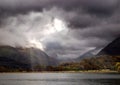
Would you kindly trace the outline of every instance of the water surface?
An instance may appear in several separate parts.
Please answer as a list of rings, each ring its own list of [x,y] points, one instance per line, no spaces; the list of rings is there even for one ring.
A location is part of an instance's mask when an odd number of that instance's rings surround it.
[[[99,74],[95,73],[97,74],[89,73],[3,73],[5,74],[0,74],[0,85],[120,85],[120,74]]]

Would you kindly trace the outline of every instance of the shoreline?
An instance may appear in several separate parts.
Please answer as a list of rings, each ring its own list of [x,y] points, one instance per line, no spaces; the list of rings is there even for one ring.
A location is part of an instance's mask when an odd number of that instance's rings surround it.
[[[26,71],[20,72],[0,72],[0,74],[5,73],[101,73],[105,74],[103,73],[108,74],[106,73],[111,74],[120,74],[118,71],[104,70],[89,70],[85,71],[46,71],[34,72],[36,71],[32,72],[24,72]]]

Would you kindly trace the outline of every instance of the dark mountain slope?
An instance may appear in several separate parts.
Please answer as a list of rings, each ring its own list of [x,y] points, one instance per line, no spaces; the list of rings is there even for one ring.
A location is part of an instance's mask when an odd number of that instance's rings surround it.
[[[120,55],[120,37],[114,40],[114,41],[109,44],[103,49],[97,54],[99,55],[114,55],[112,56]]]

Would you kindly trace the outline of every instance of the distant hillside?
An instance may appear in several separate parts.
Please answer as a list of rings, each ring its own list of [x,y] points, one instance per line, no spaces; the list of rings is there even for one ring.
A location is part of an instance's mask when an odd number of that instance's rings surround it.
[[[91,50],[87,52],[77,58],[76,61],[81,61],[83,59],[89,58],[95,56],[91,53],[95,51],[94,50]]]
[[[11,69],[17,69],[32,70],[36,70],[36,66],[42,66],[41,69],[44,69],[42,68],[43,66],[45,70],[45,67],[50,65],[54,65],[57,63],[52,62],[55,60],[53,59],[52,59],[44,52],[39,49],[35,48],[16,48],[9,46],[0,46],[0,67],[5,67]]]

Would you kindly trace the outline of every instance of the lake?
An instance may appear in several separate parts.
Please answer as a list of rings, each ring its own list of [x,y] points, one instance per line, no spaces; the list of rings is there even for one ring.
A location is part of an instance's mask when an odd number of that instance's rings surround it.
[[[98,73],[100,74],[94,73],[1,73],[0,76],[0,85],[120,85],[120,74],[112,74]]]

